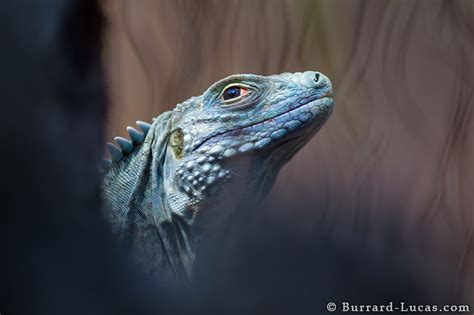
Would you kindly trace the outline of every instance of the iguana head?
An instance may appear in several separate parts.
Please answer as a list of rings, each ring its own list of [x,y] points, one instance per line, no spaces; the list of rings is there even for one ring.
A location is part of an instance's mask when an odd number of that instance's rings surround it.
[[[180,104],[173,110],[171,118],[171,130],[164,162],[164,190],[174,213],[202,210],[203,205],[210,204],[220,208],[231,206],[247,198],[260,200],[271,187],[280,168],[312,137],[328,118],[333,109],[332,87],[329,79],[319,72],[308,71],[303,73],[284,73],[279,75],[265,76],[245,74],[233,75],[223,79],[210,86],[201,96],[194,97]]]

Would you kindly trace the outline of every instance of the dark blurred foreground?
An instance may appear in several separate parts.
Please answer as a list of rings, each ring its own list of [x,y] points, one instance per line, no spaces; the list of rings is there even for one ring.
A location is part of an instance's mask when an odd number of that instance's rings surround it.
[[[1,142],[4,149],[1,161],[5,175],[2,184],[1,251],[0,314],[7,314],[228,314],[325,314],[327,302],[349,301],[355,304],[375,304],[404,301],[414,304],[438,304],[458,302],[455,292],[445,286],[442,257],[418,257],[414,252],[418,246],[430,246],[429,240],[414,239],[410,250],[398,241],[396,223],[385,224],[385,231],[377,242],[367,242],[363,235],[345,233],[342,225],[339,237],[324,231],[296,232],[279,220],[268,215],[277,205],[271,204],[253,209],[243,209],[232,218],[232,224],[210,232],[197,256],[195,282],[190,289],[182,289],[132,273],[121,254],[115,247],[100,218],[97,188],[99,177],[97,172],[103,140],[105,101],[100,58],[103,27],[105,22],[95,1],[73,0],[50,1],[42,5],[10,0],[3,2],[0,15],[2,40],[6,44],[1,51],[3,103]],[[294,203],[288,199],[277,206],[293,209]],[[328,205],[310,204],[312,212]]]

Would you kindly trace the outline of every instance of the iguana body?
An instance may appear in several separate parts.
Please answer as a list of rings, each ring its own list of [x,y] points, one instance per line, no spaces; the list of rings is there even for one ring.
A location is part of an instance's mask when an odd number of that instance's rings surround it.
[[[219,222],[218,218],[234,211],[248,200],[260,201],[271,188],[279,170],[316,132],[324,123],[332,111],[333,104],[331,83],[328,78],[317,72],[308,71],[303,73],[287,73],[272,76],[244,75],[233,75],[215,83],[200,96],[191,98],[157,117],[151,125],[139,122],[143,134],[129,127],[132,142],[116,137],[121,150],[109,144],[113,161],[108,167],[104,175],[102,190],[104,217],[141,270],[162,275],[170,275],[185,282],[190,278],[195,248],[195,242],[199,229],[205,229],[207,224]]]

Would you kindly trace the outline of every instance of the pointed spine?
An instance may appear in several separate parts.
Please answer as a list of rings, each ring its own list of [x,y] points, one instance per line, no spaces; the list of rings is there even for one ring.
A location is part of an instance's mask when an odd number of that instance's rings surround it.
[[[123,154],[129,154],[133,149],[133,145],[131,141],[122,137],[114,137],[115,140],[121,149]]]
[[[137,121],[136,123],[138,127],[142,130],[145,135],[147,134],[151,127],[151,125],[145,122],[141,121]]]
[[[129,135],[133,143],[133,144],[137,145],[142,143],[144,139],[144,134],[141,133],[132,127],[128,126],[127,129]]]
[[[111,157],[112,161],[115,162],[120,161],[122,157],[122,153],[119,148],[118,148],[113,144],[109,142],[108,141],[107,146],[108,147]]]
[[[107,169],[111,166],[112,162],[110,159],[103,158],[102,161],[102,167],[105,171]]]

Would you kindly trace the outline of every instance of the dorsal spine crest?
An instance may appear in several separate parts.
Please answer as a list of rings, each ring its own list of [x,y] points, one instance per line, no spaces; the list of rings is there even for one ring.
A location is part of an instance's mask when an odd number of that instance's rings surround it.
[[[109,141],[107,144],[111,159],[103,158],[103,169],[109,168],[112,164],[120,161],[125,156],[130,154],[134,149],[142,144],[151,127],[151,124],[141,121],[137,121],[136,123],[139,128],[141,132],[134,128],[130,126],[127,127],[127,131],[131,140],[121,137],[116,137],[114,138],[119,147]]]

